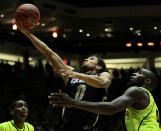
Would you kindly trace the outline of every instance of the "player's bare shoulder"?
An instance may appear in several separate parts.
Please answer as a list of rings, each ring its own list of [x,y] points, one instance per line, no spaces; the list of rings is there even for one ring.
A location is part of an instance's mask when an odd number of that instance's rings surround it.
[[[112,75],[108,72],[103,72],[99,75],[102,77],[109,79],[111,82],[112,78]]]
[[[102,72],[100,75],[101,79],[103,79],[105,84],[104,83],[104,88],[108,89],[108,88],[110,85],[112,81],[112,75],[108,72]]]

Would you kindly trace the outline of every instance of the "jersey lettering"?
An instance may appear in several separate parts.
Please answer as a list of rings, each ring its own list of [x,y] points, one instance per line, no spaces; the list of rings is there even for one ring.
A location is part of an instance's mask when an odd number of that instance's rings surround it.
[[[79,83],[85,83],[85,82],[79,79],[72,79],[71,82],[72,84]]]

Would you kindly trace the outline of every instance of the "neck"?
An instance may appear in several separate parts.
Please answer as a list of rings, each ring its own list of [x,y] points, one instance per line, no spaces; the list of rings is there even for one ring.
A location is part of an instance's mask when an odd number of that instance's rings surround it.
[[[149,91],[151,91],[151,87],[146,85],[142,86]]]
[[[25,126],[24,125],[25,120],[22,120],[14,119],[14,124],[17,128],[21,129]]]

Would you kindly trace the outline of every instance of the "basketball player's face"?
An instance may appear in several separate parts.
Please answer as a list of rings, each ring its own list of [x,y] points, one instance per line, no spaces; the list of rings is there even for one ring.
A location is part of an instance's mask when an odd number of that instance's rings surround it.
[[[139,70],[138,72],[134,73],[133,74],[131,77],[130,82],[130,86],[142,86],[144,82],[145,78],[143,69]]]
[[[19,119],[26,119],[28,114],[28,109],[27,105],[25,101],[19,100],[21,101],[17,101],[14,108],[12,112],[14,114],[12,115]]]
[[[89,57],[83,61],[81,68],[82,68],[88,71],[92,71],[95,70],[98,63],[98,61],[97,57],[93,56],[91,56]]]

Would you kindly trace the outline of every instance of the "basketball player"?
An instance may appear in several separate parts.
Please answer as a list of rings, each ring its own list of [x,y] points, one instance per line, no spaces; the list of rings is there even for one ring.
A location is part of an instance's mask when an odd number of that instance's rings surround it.
[[[135,73],[131,76],[130,87],[125,91],[123,95],[110,102],[89,102],[71,99],[67,94],[63,94],[53,93],[49,96],[50,102],[52,104],[56,104],[60,106],[71,107],[95,113],[105,114],[108,115],[112,115],[118,112],[122,111],[126,109],[125,120],[126,127],[128,131],[161,131],[159,115],[159,112],[157,106],[151,93],[149,92],[157,86],[157,78],[154,73],[153,73],[149,70],[145,69],[141,69],[139,72]]]
[[[102,58],[96,55],[91,56],[84,60],[84,61],[81,66],[82,73],[74,72],[72,67],[65,65],[62,59],[44,43],[41,41],[27,30],[25,29],[20,25],[18,25],[19,30],[28,38],[30,39],[33,44],[52,64],[52,65],[58,72],[62,77],[64,81],[65,85],[65,87],[63,91],[69,94],[72,98],[77,100],[94,101],[102,101],[103,98],[106,94],[106,92],[111,82],[112,77],[111,76],[107,71],[106,73],[106,66]],[[62,124],[61,129],[62,127],[62,131],[78,131],[89,130],[96,124],[98,117],[98,115],[77,109],[70,109],[66,108],[68,109],[64,109],[62,113],[63,117]]]
[[[13,116],[13,120],[8,121],[0,124],[0,131],[34,131],[34,129],[32,125],[26,122],[25,123],[28,114],[28,110],[27,103],[23,100],[19,100],[15,101],[13,104],[12,102],[11,109],[11,115]]]

